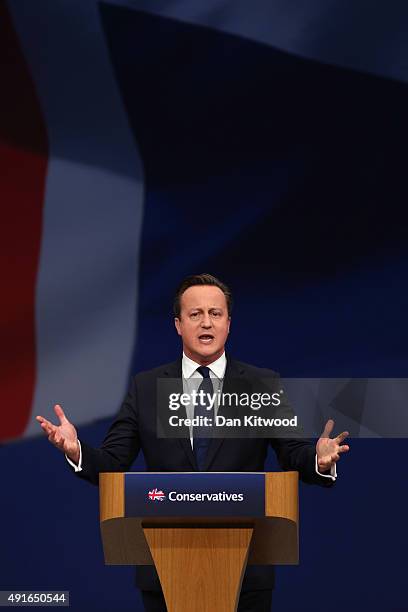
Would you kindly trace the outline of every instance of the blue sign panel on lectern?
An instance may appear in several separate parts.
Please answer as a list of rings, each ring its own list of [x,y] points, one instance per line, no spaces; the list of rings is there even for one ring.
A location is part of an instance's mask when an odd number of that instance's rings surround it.
[[[125,517],[155,517],[194,516],[223,517],[227,516],[236,517],[258,517],[265,516],[265,477],[263,473],[216,473],[212,472],[198,473],[129,473],[125,474]]]

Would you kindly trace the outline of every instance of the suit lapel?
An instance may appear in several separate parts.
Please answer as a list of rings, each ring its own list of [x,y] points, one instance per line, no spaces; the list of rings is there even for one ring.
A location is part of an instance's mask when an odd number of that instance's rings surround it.
[[[238,390],[237,386],[244,382],[244,369],[236,362],[227,356],[227,365],[224,380],[222,391],[224,393],[231,393]],[[225,439],[226,438],[215,438],[211,440],[206,460],[205,470],[208,470],[218,452],[219,452]],[[223,414],[223,407],[219,407],[218,414]]]
[[[182,370],[181,359],[168,365],[163,372],[164,376],[174,379],[174,392],[179,393],[183,393]],[[189,430],[185,427],[185,436],[182,438],[178,438],[175,442],[181,445],[193,469],[197,471],[197,466],[194,454],[191,446]],[[184,418],[187,416],[185,407],[181,407],[182,412],[181,416]]]

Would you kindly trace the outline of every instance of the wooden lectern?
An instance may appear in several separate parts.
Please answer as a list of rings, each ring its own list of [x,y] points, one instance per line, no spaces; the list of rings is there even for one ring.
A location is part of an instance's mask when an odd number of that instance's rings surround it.
[[[220,486],[238,476],[250,481],[257,478],[257,486],[263,486],[262,496],[256,494],[257,500],[248,499],[249,504],[262,498],[261,511],[255,516],[246,516],[239,503],[210,502],[211,515],[200,516],[197,503],[167,504],[162,504],[160,497],[165,498],[164,488],[150,490],[143,485],[137,491],[138,482],[149,477],[151,483],[161,476],[173,483],[167,490],[180,488],[186,473],[100,473],[100,521],[105,560],[106,564],[133,565],[155,565],[160,579],[168,610],[172,612],[228,612],[236,610],[243,576],[247,564],[298,564],[298,472],[257,473],[188,473],[193,480],[195,490],[206,491],[211,479],[207,475],[220,479]],[[127,498],[132,496],[136,504],[133,508]],[[139,503],[146,503],[146,510]],[[155,516],[158,511],[162,516]]]

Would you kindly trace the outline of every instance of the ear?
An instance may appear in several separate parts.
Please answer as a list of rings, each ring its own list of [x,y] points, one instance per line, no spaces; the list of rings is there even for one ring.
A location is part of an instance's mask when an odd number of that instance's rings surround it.
[[[228,326],[227,333],[229,333],[230,329],[231,321],[231,317],[228,317]]]
[[[175,317],[174,321],[175,325],[178,335],[182,336],[181,331],[181,326],[180,319],[177,317]]]

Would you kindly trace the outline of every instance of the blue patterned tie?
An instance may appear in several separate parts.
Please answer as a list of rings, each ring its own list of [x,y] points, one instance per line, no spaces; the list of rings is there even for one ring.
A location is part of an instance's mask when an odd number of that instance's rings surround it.
[[[212,396],[214,391],[212,382],[210,376],[210,371],[208,367],[201,366],[196,369],[203,376],[203,380],[197,392],[204,391],[205,397],[203,402],[198,401],[195,406],[194,417],[201,416],[214,419],[214,408],[208,411],[207,407],[210,405],[208,401],[208,393]],[[202,437],[208,434],[208,429],[204,427],[193,427],[193,449],[199,471],[204,471],[208,449],[212,438]]]

